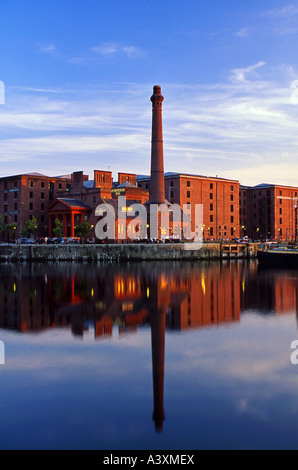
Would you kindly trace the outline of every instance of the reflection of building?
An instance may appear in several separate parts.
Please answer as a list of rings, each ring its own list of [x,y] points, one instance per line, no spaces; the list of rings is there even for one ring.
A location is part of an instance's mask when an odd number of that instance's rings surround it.
[[[147,324],[151,329],[152,359],[152,373],[154,397],[154,406],[153,417],[157,431],[162,431],[165,416],[164,407],[165,342],[167,329],[185,331],[195,328],[218,326],[240,321],[241,311],[253,309],[261,313],[295,313],[297,306],[298,287],[295,277],[285,272],[271,272],[270,278],[265,272],[256,270],[256,264],[236,263],[211,263],[209,264],[151,263],[131,265],[114,265],[100,266],[82,265],[78,266],[62,265],[53,267],[36,265],[16,267],[12,270],[3,265],[0,275],[0,328],[14,329],[21,332],[32,331],[36,332],[55,327],[66,328],[75,335],[84,336],[85,332],[91,329],[96,339],[111,337],[117,330],[119,335],[131,334]]]
[[[261,268],[250,271],[249,278],[243,279],[241,290],[241,311],[252,310],[256,312],[273,315],[292,314],[298,311],[298,284],[295,276],[295,272],[291,271],[268,270]]]

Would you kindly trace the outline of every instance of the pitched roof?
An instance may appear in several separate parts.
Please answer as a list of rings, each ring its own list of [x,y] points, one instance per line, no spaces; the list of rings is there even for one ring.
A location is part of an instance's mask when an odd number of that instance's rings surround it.
[[[91,209],[91,207],[83,202],[76,199],[64,198],[57,198],[57,201],[60,201],[70,207],[77,207],[82,208]]]
[[[56,198],[54,201],[49,204],[46,209],[47,211],[51,209],[58,203],[60,202],[61,203],[69,208],[73,208],[89,210],[90,211],[92,210],[90,206],[76,199],[64,198]]]
[[[128,181],[126,181],[121,184],[116,187],[119,188],[124,188],[128,187],[132,188],[136,188],[140,189],[137,186]]]

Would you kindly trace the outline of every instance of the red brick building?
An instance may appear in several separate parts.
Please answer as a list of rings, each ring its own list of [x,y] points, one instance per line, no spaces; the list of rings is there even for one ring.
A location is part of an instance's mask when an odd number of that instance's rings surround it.
[[[25,227],[25,222],[34,216],[37,220],[38,227],[36,235],[42,237],[48,235],[48,215],[45,208],[56,198],[59,192],[66,191],[70,184],[70,176],[50,177],[37,173],[30,173],[0,178],[0,214],[4,216],[4,224],[16,224],[15,237],[19,237],[22,231]]]
[[[254,187],[240,186],[239,191],[239,199],[240,203],[239,212],[241,232],[253,240],[268,239],[272,239],[284,241],[289,241],[297,239],[297,216],[295,208],[295,201],[298,196],[298,187],[266,184],[261,184]]]
[[[135,217],[131,213],[130,208],[134,203],[145,204],[149,198],[149,191],[143,190],[136,185],[136,175],[128,173],[118,173],[118,182],[113,182],[112,173],[108,171],[104,171],[94,170],[94,180],[89,180],[89,176],[82,171],[71,174],[71,182],[66,191],[59,193],[59,195],[46,209],[49,215],[49,237],[54,236],[53,229],[55,226],[55,220],[58,219],[63,222],[63,237],[75,237],[75,226],[80,224],[85,221],[88,221],[92,229],[91,235],[95,238],[95,228],[100,219],[106,216],[109,206],[115,213],[115,235],[116,239],[121,238],[126,233],[126,229],[129,224]],[[118,208],[118,196],[126,197],[127,203],[124,207]],[[119,210],[126,213],[126,221],[120,220]],[[101,205],[104,207],[101,211],[101,215],[96,214],[96,208]]]
[[[172,204],[178,204],[185,213],[191,217],[192,225],[192,232],[199,236],[200,226],[196,225],[195,214],[195,205],[203,205],[203,230],[204,240],[208,240],[229,239],[238,238],[240,234],[239,219],[239,181],[226,179],[215,177],[208,177],[178,173],[165,173],[165,197],[168,202]],[[145,190],[150,190],[150,176],[140,176],[137,177],[138,186]]]

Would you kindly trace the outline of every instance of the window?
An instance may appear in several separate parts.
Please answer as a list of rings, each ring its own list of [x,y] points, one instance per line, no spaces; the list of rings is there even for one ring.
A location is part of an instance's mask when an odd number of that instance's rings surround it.
[[[7,182],[5,182],[4,185],[4,190],[7,191]]]
[[[190,191],[187,191],[187,198],[190,198],[191,196],[191,195]]]
[[[213,204],[210,204],[210,210],[211,212],[215,209],[214,208]]]
[[[14,187],[17,188],[18,184],[16,180],[14,183]]]
[[[29,205],[29,210],[32,211],[33,211],[33,205],[32,201]]]
[[[93,199],[93,203],[96,203],[96,196],[94,196]]]
[[[170,193],[170,197],[171,199],[174,198],[174,191],[171,191]]]
[[[33,192],[30,192],[30,199],[33,199]]]
[[[231,228],[231,235],[233,238],[234,234],[234,228]]]
[[[170,183],[171,188],[172,187],[174,186],[174,182],[172,180]]]
[[[14,206],[14,210],[17,211],[18,210],[17,207],[17,203],[15,203]]]
[[[45,198],[45,194],[43,191],[41,194],[41,199],[44,200]]]
[[[44,209],[44,203],[41,203],[41,211],[45,210]]]
[[[280,191],[279,195],[282,196],[282,191]]]
[[[210,215],[210,222],[213,223],[214,221],[214,216],[212,215]]]
[[[234,199],[234,196],[232,195],[231,194],[230,199],[233,203]]]
[[[34,185],[33,181],[30,181],[29,183],[29,187],[32,188],[34,187]]]
[[[212,191],[213,187],[213,183],[210,183],[210,188]]]
[[[41,182],[41,188],[45,188],[45,183],[43,182]]]
[[[231,189],[231,191],[234,191],[234,186],[232,184]]]
[[[191,186],[191,182],[189,181],[187,181],[187,187],[190,187]]]
[[[280,205],[282,205],[282,199],[280,199]]]
[[[210,193],[210,200],[213,200],[213,193]]]
[[[212,226],[210,229],[210,236],[213,236],[214,233],[213,228]]]
[[[283,221],[282,223],[282,218],[280,218],[280,225],[282,225]]]
[[[282,209],[280,209],[280,215],[282,215]]]
[[[14,217],[14,222],[17,223],[18,221],[18,217],[16,214]]]
[[[59,183],[59,189],[62,189],[62,183]]]
[[[230,209],[232,213],[233,211],[234,213],[234,206],[232,204]]]
[[[234,223],[234,216],[231,216],[231,223]]]
[[[17,199],[18,197],[18,193],[16,190],[14,193],[14,199]]]

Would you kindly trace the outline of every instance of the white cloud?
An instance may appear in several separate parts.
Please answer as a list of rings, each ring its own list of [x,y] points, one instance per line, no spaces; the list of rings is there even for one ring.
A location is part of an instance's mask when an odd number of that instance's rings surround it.
[[[141,49],[131,45],[124,45],[120,43],[110,42],[106,42],[108,43],[103,43],[98,46],[92,48],[91,51],[104,56],[112,56],[119,53],[123,53],[129,58],[139,57],[143,55],[143,51]]]
[[[217,175],[240,180],[242,184],[256,184],[262,181],[298,185],[298,169],[296,165],[298,141],[296,125],[298,118],[298,107],[291,99],[294,91],[291,87],[294,69],[290,66],[274,71],[264,67],[264,61],[250,66],[233,70],[230,81],[205,85],[162,84],[165,99],[163,111],[165,167],[166,171],[184,171],[211,176]],[[83,161],[84,171],[90,172],[99,165],[105,167],[112,164],[115,170],[126,165],[128,171],[148,173],[150,168],[151,110],[149,99],[152,89],[152,84],[126,84],[118,83],[109,87],[95,86],[86,89],[52,93],[15,89],[15,103],[0,107],[0,124],[2,129],[1,152],[1,175],[11,172],[9,161],[20,161],[20,168],[25,166],[30,159],[41,172],[47,172],[53,163],[59,166],[59,173],[67,173]],[[263,80],[263,74],[268,71],[274,79]]]
[[[284,7],[272,9],[265,12],[264,11],[264,16],[269,16],[280,19],[281,18],[288,18],[292,19],[293,17],[298,15],[298,6],[292,3],[292,4],[285,5]]]
[[[297,34],[298,30],[297,21],[298,10],[298,6],[292,3],[280,8],[276,8],[268,11],[265,11],[262,16],[266,17],[272,21],[272,27],[274,32],[280,35],[290,35]]]
[[[52,44],[48,44],[50,45],[46,45],[41,47],[41,51],[47,53],[51,53],[55,51],[56,51],[56,47]]]
[[[236,36],[242,38],[248,37],[250,32],[250,28],[246,27],[243,28],[235,33]]]
[[[246,81],[247,79],[247,75],[249,75],[253,72],[259,68],[264,66],[265,64],[266,66],[265,62],[261,61],[256,64],[249,66],[245,68],[234,69],[232,72],[232,80],[241,81]]]

